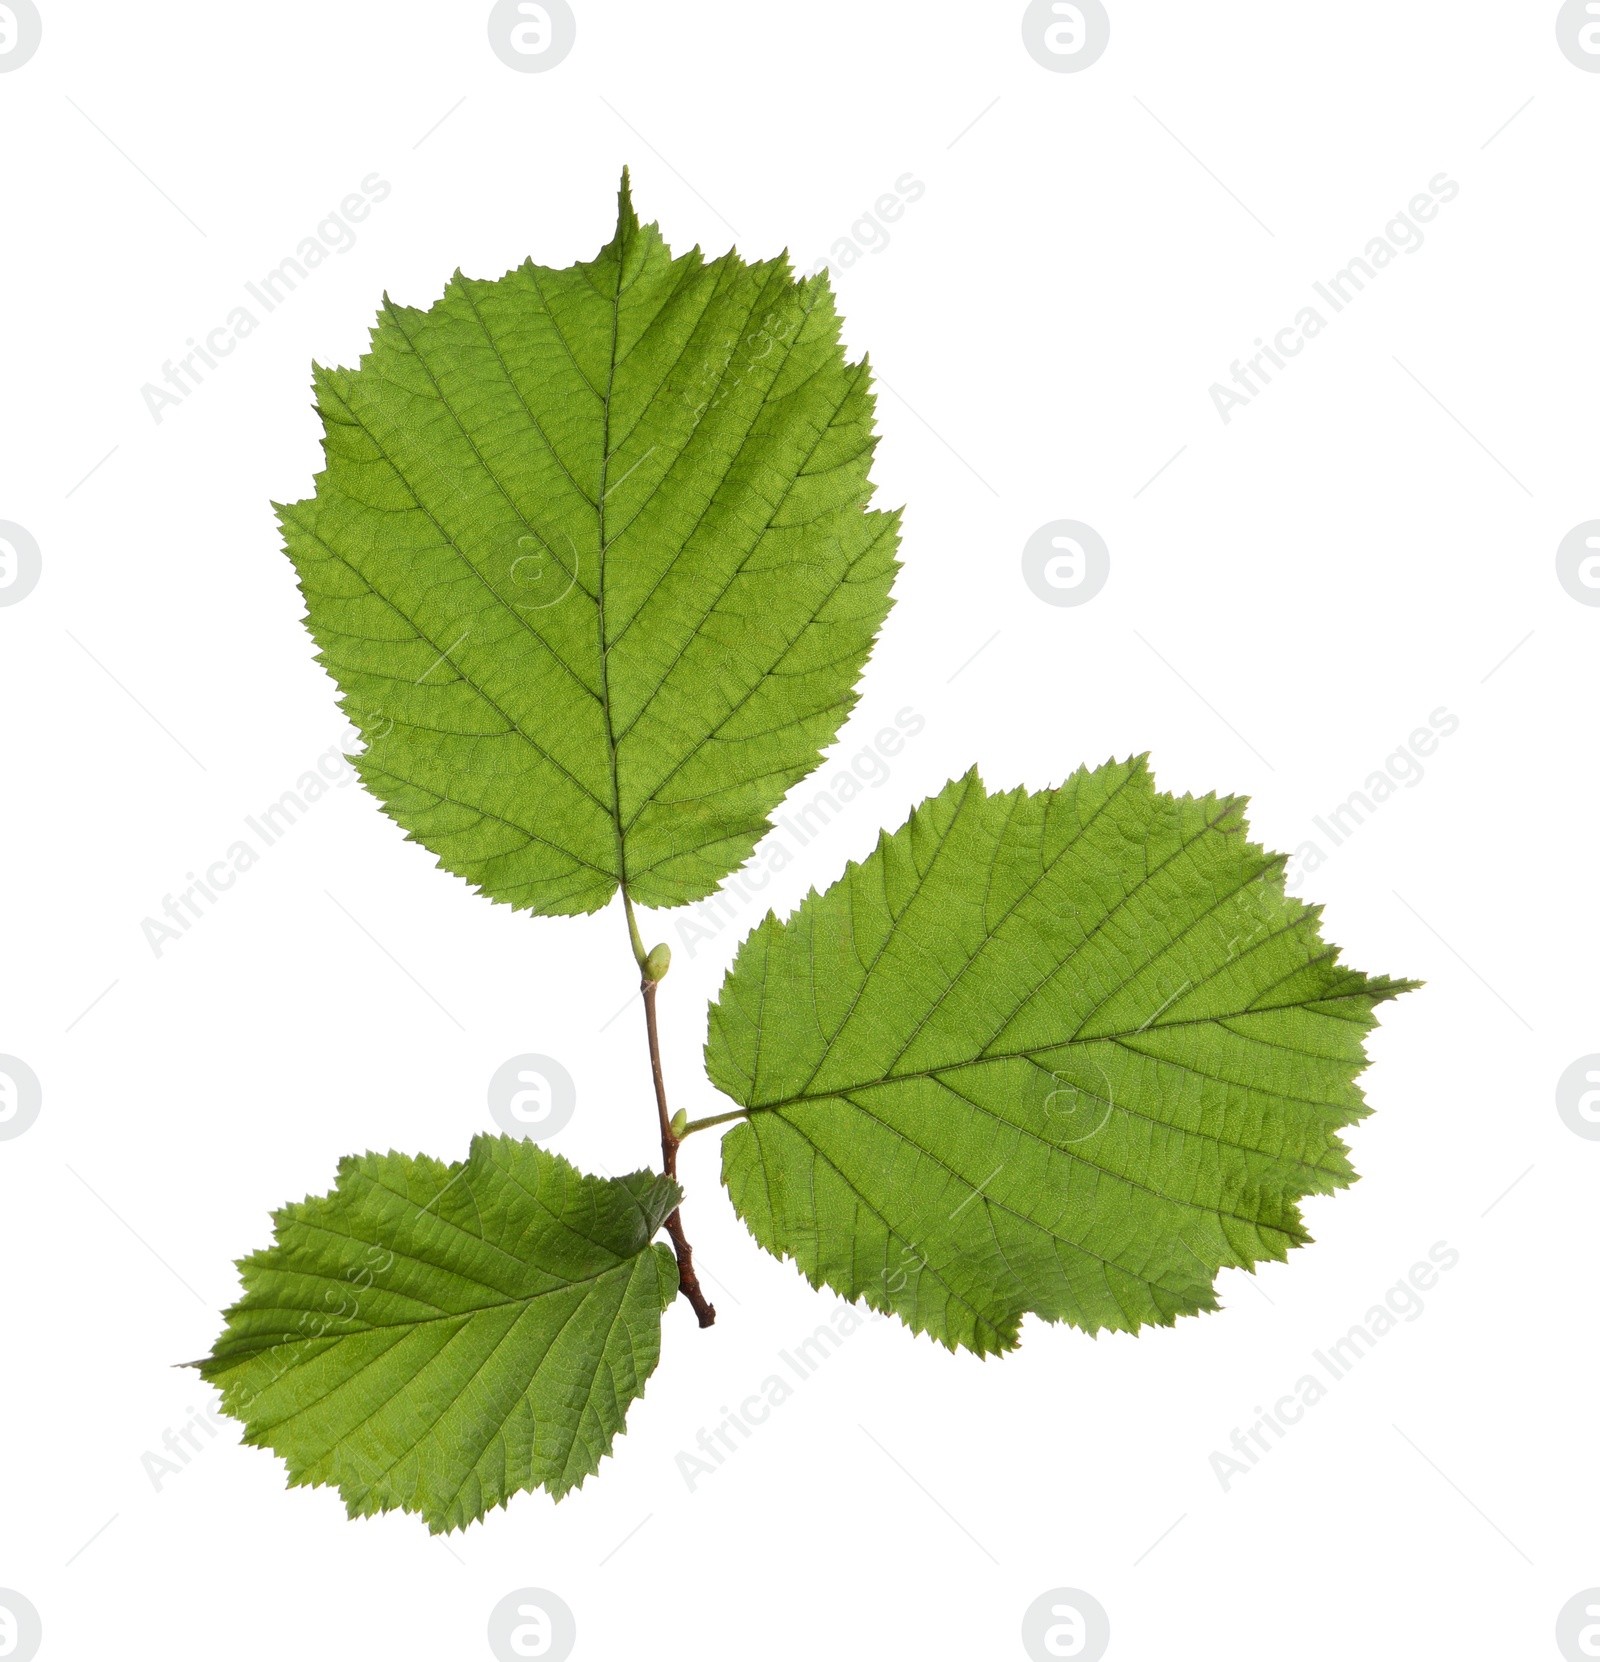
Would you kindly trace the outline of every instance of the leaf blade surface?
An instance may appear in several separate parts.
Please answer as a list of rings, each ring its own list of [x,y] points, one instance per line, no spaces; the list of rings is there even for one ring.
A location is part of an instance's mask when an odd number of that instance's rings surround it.
[[[847,364],[825,280],[793,281],[787,262],[671,255],[654,226],[639,226],[624,178],[616,235],[594,260],[558,270],[527,263],[494,282],[456,277],[427,312],[386,302],[359,368],[315,370],[326,462],[313,497],[279,510],[321,661],[340,685],[343,708],[367,740],[357,771],[406,833],[491,898],[548,915],[595,911],[623,885],[634,901],[664,907],[702,898],[748,857],[785,792],[814,768],[855,702],[855,684],[888,609],[899,515],[870,511],[873,402],[866,363]]]
[[[423,1515],[433,1533],[463,1527],[519,1491],[543,1486],[558,1499],[596,1470],[658,1361],[661,1314],[678,1290],[672,1250],[651,1239],[682,1196],[675,1183],[644,1171],[618,1180],[591,1178],[532,1142],[479,1135],[464,1163],[368,1153],[343,1160],[335,1189],[274,1213],[274,1244],[240,1262],[244,1290],[201,1374],[221,1389],[223,1409],[245,1423],[245,1442],[271,1448],[287,1462],[290,1485],[337,1486],[352,1517],[398,1508]]]
[[[1339,1131],[1368,1111],[1356,1083],[1375,1006],[1413,984],[1346,970],[1318,934],[1319,913],[1284,894],[1281,859],[1246,841],[1241,801],[1160,794],[1141,758],[1077,773],[1057,791],[987,794],[975,771],[918,807],[907,824],[784,923],[770,916],[746,939],[710,1016],[706,1056],[712,1081],[750,1112],[723,1140],[723,1176],[736,1208],[764,1247],[794,1259],[811,1281],[895,1314],[944,1343],[985,1353],[1013,1348],[1026,1311],[1086,1328],[1129,1330],[1214,1308],[1217,1271],[1281,1258],[1307,1238],[1297,1202],[1355,1180]]]

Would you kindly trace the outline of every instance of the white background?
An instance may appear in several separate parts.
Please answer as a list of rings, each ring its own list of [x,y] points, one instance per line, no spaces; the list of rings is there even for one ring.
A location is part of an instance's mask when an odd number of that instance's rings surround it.
[[[1047,1588],[1086,1588],[1111,1615],[1111,1658],[1554,1658],[1556,1611],[1600,1576],[1593,1517],[1594,1144],[1561,1123],[1553,1087],[1573,1059],[1596,1050],[1595,610],[1557,585],[1555,547],[1596,505],[1599,83],[1557,50],[1554,0],[1212,6],[1114,0],[1110,51],[1082,74],[1049,74],[1023,51],[1019,5],[579,1],[577,48],[550,73],[514,74],[489,51],[482,3],[56,4],[36,59],[0,80],[1,517],[27,526],[44,550],[37,591],[0,615],[5,746],[0,1043],[43,1079],[42,1116],[0,1151],[0,1580],[40,1608],[46,1657],[485,1657],[488,1610],[512,1588],[550,1587],[574,1609],[583,1658],[1021,1657],[1021,1612]],[[818,261],[905,172],[927,186],[881,248],[836,273],[848,344],[880,372],[878,504],[908,504],[898,598],[837,753],[846,761],[904,706],[927,728],[768,893],[781,913],[974,759],[991,787],[1050,784],[1079,764],[1148,749],[1164,788],[1248,792],[1259,838],[1291,851],[1441,706],[1460,730],[1302,885],[1352,964],[1429,983],[1385,1011],[1364,1082],[1375,1114],[1351,1134],[1360,1185],[1305,1208],[1317,1244],[1256,1276],[1223,1275],[1224,1311],[1133,1339],[1026,1323],[1020,1352],[982,1364],[880,1321],[860,1332],[694,1493],[674,1461],[835,1306],[750,1242],[719,1187],[714,1133],[685,1149],[689,1226],[722,1314],[702,1333],[681,1301],[666,1316],[662,1363],[601,1474],[558,1508],[539,1493],[446,1540],[404,1515],[351,1524],[331,1490],[284,1490],[280,1463],[224,1433],[157,1491],[140,1460],[212,1393],[175,1364],[207,1352],[272,1205],[328,1187],[340,1155],[373,1146],[459,1157],[487,1119],[485,1082],[515,1052],[558,1056],[578,1081],[578,1112],[552,1145],[581,1165],[624,1171],[656,1156],[638,1011],[621,914],[550,923],[488,907],[351,788],[332,792],[159,959],[140,926],[341,736],[267,504],[307,494],[320,454],[308,364],[354,362],[381,294],[426,306],[449,276],[588,257],[610,236],[620,166],[672,244]],[[1460,195],[1256,402],[1222,422],[1208,392],[1443,171]],[[1209,1460],[1440,1240],[1461,1262],[1270,1455],[1225,1493]],[[374,170],[394,188],[338,253],[158,425],[140,393]],[[644,923],[678,950],[663,996],[669,1086],[693,1116],[724,1107],[702,1075],[703,1013],[754,910],[691,955],[667,913]],[[1092,523],[1112,549],[1108,586],[1082,608],[1046,606],[1021,581],[1026,537],[1059,517]]]

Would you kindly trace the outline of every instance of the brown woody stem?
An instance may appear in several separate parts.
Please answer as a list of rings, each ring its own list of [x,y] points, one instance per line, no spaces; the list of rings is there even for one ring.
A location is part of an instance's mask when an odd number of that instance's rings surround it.
[[[676,1179],[677,1151],[681,1140],[672,1129],[661,1063],[656,1004],[659,983],[646,975],[641,976],[641,993],[645,1009],[652,1075],[659,1114],[664,1174],[670,1178]],[[678,1262],[681,1289],[693,1309],[702,1328],[713,1325],[716,1311],[703,1294],[694,1269],[692,1250],[684,1232],[680,1210],[675,1209],[666,1222],[666,1229],[672,1241]]]

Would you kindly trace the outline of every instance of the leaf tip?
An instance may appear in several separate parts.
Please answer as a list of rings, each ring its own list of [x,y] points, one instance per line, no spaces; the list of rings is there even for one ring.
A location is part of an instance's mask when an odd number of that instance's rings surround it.
[[[618,220],[617,233],[619,239],[638,230],[639,224],[632,199],[630,170],[625,164],[621,172],[618,194]]]

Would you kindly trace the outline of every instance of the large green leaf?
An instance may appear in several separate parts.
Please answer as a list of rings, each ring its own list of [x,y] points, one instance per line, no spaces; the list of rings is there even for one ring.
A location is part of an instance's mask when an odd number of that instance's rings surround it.
[[[492,282],[456,277],[427,312],[386,303],[358,370],[315,370],[326,461],[312,498],[278,510],[320,654],[367,742],[359,774],[410,836],[493,899],[546,914],[596,911],[619,889],[656,908],[702,898],[747,858],[784,793],[815,766],[853,704],[855,684],[889,605],[899,515],[868,511],[873,405],[867,363],[846,364],[826,279],[795,283],[786,258],[748,265],[732,253],[707,263],[697,249],[674,260],[655,226],[639,226],[624,176],[616,235],[595,260],[558,270],[527,263]]]
[[[590,1177],[529,1141],[479,1135],[464,1163],[370,1153],[342,1161],[335,1190],[275,1213],[274,1245],[239,1262],[245,1289],[201,1374],[221,1388],[224,1409],[245,1423],[247,1443],[269,1447],[286,1460],[291,1485],[336,1484],[352,1517],[398,1508],[422,1514],[433,1532],[463,1527],[519,1491],[541,1485],[559,1498],[596,1470],[658,1360],[661,1314],[678,1290],[676,1258],[652,1237],[682,1197],[675,1183],[644,1171],[615,1181]]]
[[[1078,773],[1057,791],[987,795],[975,771],[920,806],[900,830],[784,923],[770,915],[744,942],[710,1017],[706,1062],[714,1082],[750,1112],[724,1139],[723,1175],[737,1209],[764,1247],[795,1260],[810,1280],[899,1316],[945,1343],[985,1353],[1014,1347],[1025,1311],[1085,1328],[1134,1330],[1214,1307],[1216,1271],[1278,1258],[1308,1239],[1296,1201],[1354,1180],[1338,1130],[1367,1112],[1356,1082],[1375,1005],[1415,985],[1345,969],[1318,934],[1319,911],[1284,895],[1282,862],[1245,839],[1241,800],[1158,795],[1142,758]]]

